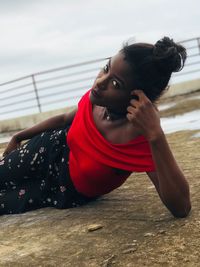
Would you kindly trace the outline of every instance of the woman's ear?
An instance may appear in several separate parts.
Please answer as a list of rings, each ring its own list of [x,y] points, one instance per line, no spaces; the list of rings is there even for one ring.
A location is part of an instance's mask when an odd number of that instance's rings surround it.
[[[139,97],[138,96],[134,94],[135,89],[131,91],[131,99],[138,100],[139,100]]]

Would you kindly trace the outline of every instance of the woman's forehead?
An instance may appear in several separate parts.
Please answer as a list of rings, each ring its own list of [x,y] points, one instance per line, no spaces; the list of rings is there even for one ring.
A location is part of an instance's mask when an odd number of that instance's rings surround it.
[[[133,75],[134,77],[133,71],[130,65],[125,59],[125,55],[121,52],[119,52],[111,58],[109,63],[111,72],[115,75],[120,77],[126,83],[127,87],[132,86],[134,80],[133,79]]]

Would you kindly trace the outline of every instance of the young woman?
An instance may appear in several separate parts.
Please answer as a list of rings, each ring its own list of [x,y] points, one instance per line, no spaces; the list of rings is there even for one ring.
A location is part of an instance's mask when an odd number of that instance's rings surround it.
[[[69,113],[53,117],[30,128],[21,131],[13,136],[4,153],[4,157],[0,162],[0,214],[19,213],[38,208],[50,206],[58,208],[67,208],[81,205],[113,190],[121,185],[132,172],[146,172],[153,183],[162,201],[175,217],[186,217],[191,209],[189,186],[170,149],[160,124],[159,112],[156,107],[155,102],[165,90],[167,86],[172,73],[182,69],[186,58],[186,50],[181,45],[174,43],[172,39],[165,37],[154,45],[143,43],[138,43],[130,45],[126,45],[113,57],[108,62],[98,75],[91,90],[84,95],[78,104],[78,108]],[[31,139],[21,146],[21,140]]]

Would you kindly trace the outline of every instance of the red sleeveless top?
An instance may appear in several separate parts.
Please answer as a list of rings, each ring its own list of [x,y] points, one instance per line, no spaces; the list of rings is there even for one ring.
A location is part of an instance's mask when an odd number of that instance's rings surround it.
[[[70,149],[69,160],[69,169],[71,178],[77,191],[89,197],[99,196],[108,193],[123,184],[128,177],[133,172],[145,172],[154,171],[155,169],[148,141],[142,136],[140,136],[129,142],[124,144],[113,144],[106,140],[97,129],[93,120],[92,105],[89,98],[90,90],[80,99],[78,106],[78,110],[67,135],[67,143]],[[125,173],[121,174],[119,170],[125,170]]]

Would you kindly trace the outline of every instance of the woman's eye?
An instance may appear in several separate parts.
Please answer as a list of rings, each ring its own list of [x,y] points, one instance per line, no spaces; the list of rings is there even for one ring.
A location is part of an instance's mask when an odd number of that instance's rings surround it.
[[[119,86],[118,82],[116,80],[112,80],[112,83],[114,87],[118,88]]]
[[[108,65],[106,65],[103,67],[103,71],[107,73],[108,71]]]

